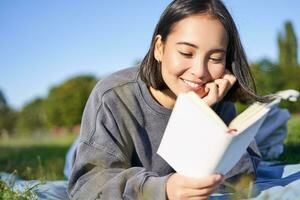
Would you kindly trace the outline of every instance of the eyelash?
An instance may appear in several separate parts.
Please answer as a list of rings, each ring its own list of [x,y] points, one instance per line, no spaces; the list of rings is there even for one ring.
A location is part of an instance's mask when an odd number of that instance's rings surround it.
[[[211,60],[215,62],[222,62],[223,60],[223,58],[218,59],[214,58],[208,58]]]
[[[180,54],[187,58],[192,58],[193,54],[191,53],[178,52],[180,53]],[[223,58],[218,59],[216,58],[208,58],[214,62],[218,63],[223,61]]]
[[[191,53],[190,53],[178,52],[185,57],[190,58],[193,56]]]

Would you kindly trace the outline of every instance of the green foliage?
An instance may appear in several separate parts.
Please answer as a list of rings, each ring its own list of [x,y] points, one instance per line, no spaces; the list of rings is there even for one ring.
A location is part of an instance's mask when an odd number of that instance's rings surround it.
[[[237,114],[239,114],[243,112],[249,105],[243,104],[239,102],[236,102],[235,105]]]
[[[285,23],[285,28],[284,33],[279,33],[278,37],[279,57],[279,65],[284,68],[286,68],[284,69],[296,67],[298,66],[297,53],[297,40],[296,35],[293,28],[292,23],[289,21]]]
[[[10,133],[16,130],[18,134],[25,135],[44,132],[47,129],[55,127],[70,127],[80,124],[82,114],[85,104],[92,89],[98,80],[92,76],[78,76],[65,81],[62,84],[52,88],[49,92],[48,97],[44,99],[39,98],[35,99],[24,106],[21,111],[17,113],[8,107],[6,100],[2,92],[0,90],[0,135],[4,133]]]
[[[0,180],[0,200],[37,200],[38,198],[36,194],[32,191],[34,189],[32,188],[26,188],[25,191],[21,192],[22,191],[13,191],[4,181]]]
[[[4,133],[7,134],[9,134],[13,132],[15,128],[16,116],[16,112],[8,106],[5,98],[4,95],[0,89],[0,135]]]
[[[289,89],[295,89],[300,91],[300,83],[299,79],[300,75],[300,67],[298,63],[298,52],[297,39],[291,22],[285,22],[285,28],[284,33],[280,34],[278,39],[279,55],[279,74],[276,78],[280,78],[281,84],[278,88],[278,90]],[[300,112],[300,101],[295,103],[283,102],[281,106],[287,108],[293,112]]]
[[[44,107],[48,124],[51,127],[58,127],[65,126],[70,127],[80,123],[82,114],[85,104],[92,89],[98,80],[92,76],[79,76],[66,81],[60,85],[55,87],[51,88],[48,96],[45,100]]]
[[[294,89],[300,91],[300,83],[299,79],[300,75],[300,67],[294,68],[289,68],[285,69],[280,66],[273,64],[270,61],[264,60],[251,65],[251,70],[253,74],[256,84],[258,93],[263,95],[267,95],[273,93],[275,93],[281,90]],[[283,100],[280,105],[282,108],[286,108],[291,112],[295,113],[300,112],[300,99],[296,102],[288,102]],[[266,65],[269,68],[265,68]]]
[[[7,103],[4,95],[2,91],[0,89],[0,109],[3,107],[7,106]]]
[[[8,107],[4,107],[0,109],[0,134],[3,133],[1,134],[5,133],[10,134],[14,131],[15,127],[16,117],[16,112],[11,109]]]
[[[46,118],[44,110],[43,103],[44,101],[41,99],[36,99],[24,106],[22,110],[18,113],[17,124],[17,132],[23,134],[28,134],[36,132],[45,130],[46,126]]]
[[[251,65],[251,70],[253,74],[256,83],[257,91],[259,94],[266,95],[272,93],[277,92],[279,88],[281,88],[284,83],[284,81],[280,75],[280,70],[278,66],[270,61],[266,59],[264,59],[260,61]]]
[[[280,33],[278,37],[279,59],[279,63],[273,63],[266,59],[257,62],[251,65],[251,70],[255,79],[258,93],[264,95],[277,92],[277,91],[289,89],[295,89],[300,91],[300,83],[299,79],[300,75],[300,67],[297,61],[297,39],[292,26],[291,22],[286,22],[285,25],[284,33]],[[300,112],[300,102],[299,100],[296,102],[288,102],[282,101],[281,106],[287,109],[292,112]]]

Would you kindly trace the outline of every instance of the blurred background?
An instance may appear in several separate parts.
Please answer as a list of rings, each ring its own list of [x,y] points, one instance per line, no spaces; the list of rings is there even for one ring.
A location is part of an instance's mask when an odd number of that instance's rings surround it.
[[[45,0],[0,0],[0,7],[0,171],[13,172],[26,179],[46,179],[50,180],[63,179],[62,171],[65,153],[79,131],[82,112],[86,101],[95,83],[114,71],[137,64],[143,57],[148,49],[154,28],[163,10],[170,2],[169,0],[152,1],[140,0],[123,1],[119,0],[104,1],[92,0],[88,1],[70,0],[55,1]],[[300,4],[298,0],[250,0],[239,1],[235,0],[224,0],[236,23],[256,81],[258,92],[263,95],[286,89],[295,89],[300,90],[299,40],[300,36]],[[289,134],[285,142],[287,151],[280,157],[280,161],[299,163],[300,157],[292,152],[300,148],[300,102],[292,103],[284,102],[280,105],[292,112],[292,117],[288,124]]]

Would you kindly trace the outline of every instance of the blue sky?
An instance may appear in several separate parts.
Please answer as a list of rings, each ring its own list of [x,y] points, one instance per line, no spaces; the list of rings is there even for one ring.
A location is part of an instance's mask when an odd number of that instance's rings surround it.
[[[108,1],[92,0],[87,1],[81,0],[0,0],[0,88],[11,106],[18,109],[31,100],[38,97],[45,97],[50,87],[56,85],[73,76],[83,74],[90,74],[100,77],[133,64],[135,60],[142,58],[146,52],[155,26],[161,13],[170,1],[166,0],[153,1],[145,0],[112,0]],[[286,20],[291,20],[296,31],[299,45],[300,35],[300,1],[296,0],[242,0],[223,0],[231,13],[238,27],[243,44],[250,61],[255,61],[264,57],[277,61],[277,33],[283,29],[283,25]]]

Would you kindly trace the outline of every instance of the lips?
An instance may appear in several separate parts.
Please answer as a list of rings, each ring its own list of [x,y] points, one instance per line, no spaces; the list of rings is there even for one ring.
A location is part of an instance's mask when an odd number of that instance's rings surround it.
[[[193,89],[198,89],[203,85],[198,83],[193,82],[183,79],[182,79],[185,84]]]
[[[193,91],[199,95],[200,97],[201,98],[207,95],[208,91],[205,91],[205,88],[203,83],[197,83],[183,79],[182,79],[184,83],[190,91]]]

